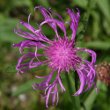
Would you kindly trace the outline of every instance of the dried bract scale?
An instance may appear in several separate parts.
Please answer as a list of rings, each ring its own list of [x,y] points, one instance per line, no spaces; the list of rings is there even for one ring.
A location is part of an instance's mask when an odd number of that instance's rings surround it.
[[[106,62],[103,62],[103,63],[96,65],[95,69],[96,68],[97,79],[98,79],[108,85],[110,85],[110,64]]]
[[[38,84],[36,83],[32,85],[35,90],[38,89],[46,91],[44,96],[46,101],[46,107],[48,107],[48,103],[50,99],[51,98],[53,105],[57,103],[59,98],[58,93],[58,86],[60,86],[62,91],[65,91],[65,88],[62,83],[61,77],[61,73],[64,72],[68,72],[68,74],[70,70],[74,70],[77,71],[80,81],[80,86],[78,91],[74,94],[75,96],[79,95],[84,91],[88,90],[89,89],[95,84],[94,80],[96,75],[95,68],[94,66],[96,61],[96,53],[92,50],[87,49],[83,48],[75,47],[75,39],[78,26],[78,24],[80,17],[80,13],[78,9],[76,13],[72,10],[71,9],[67,9],[67,13],[70,18],[70,29],[72,30],[72,34],[70,40],[68,37],[66,32],[66,28],[65,23],[60,15],[57,14],[50,10],[40,6],[36,7],[35,6],[35,10],[39,10],[43,16],[44,17],[44,21],[42,21],[39,25],[38,29],[36,29],[31,25],[29,24],[30,14],[28,19],[28,23],[22,21],[19,23],[29,30],[30,31],[25,31],[19,28],[15,29],[16,34],[24,38],[26,38],[27,39],[17,44],[14,44],[14,47],[18,47],[22,55],[18,61],[16,68],[18,71],[18,73],[23,73],[28,70],[34,68],[35,68],[41,65],[48,65],[49,68],[51,68],[51,72],[46,76],[36,76],[36,78],[43,78],[44,80],[42,83]],[[46,24],[52,28],[55,33],[55,35],[52,40],[51,40],[44,35],[42,28],[43,24],[44,26]],[[78,55],[79,51],[88,53],[91,57],[91,61],[84,59]],[[36,47],[35,52],[31,52],[23,53],[24,48],[33,48],[31,47]],[[52,78],[54,73],[57,73],[55,79],[52,83],[51,80]],[[58,28],[64,33],[63,36],[59,35]],[[43,54],[39,54],[37,50],[39,49],[43,49]],[[38,58],[45,57],[46,60],[42,61]],[[58,19],[53,18],[53,14],[57,16]]]

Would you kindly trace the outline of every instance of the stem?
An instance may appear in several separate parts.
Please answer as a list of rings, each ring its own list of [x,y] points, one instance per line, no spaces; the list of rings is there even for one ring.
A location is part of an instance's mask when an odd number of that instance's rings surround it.
[[[73,91],[75,93],[76,90],[75,85],[75,80],[73,79],[72,78],[70,75],[69,76],[67,72],[65,75],[67,82],[69,92],[73,106],[73,109],[71,110],[80,110],[80,103],[79,96],[72,96]]]

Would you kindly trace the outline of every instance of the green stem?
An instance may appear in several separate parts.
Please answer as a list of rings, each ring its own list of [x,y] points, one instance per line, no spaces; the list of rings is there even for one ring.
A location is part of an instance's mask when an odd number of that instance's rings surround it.
[[[80,103],[79,96],[72,96],[73,91],[75,93],[76,90],[75,85],[75,80],[73,79],[72,78],[70,75],[69,76],[67,72],[65,75],[66,77],[68,88],[71,99],[73,107],[73,109],[71,110],[80,110]]]
[[[98,94],[94,88],[92,91],[84,102],[84,103],[86,110],[92,110],[93,105],[96,99]],[[97,81],[97,87],[100,88],[102,87],[102,83],[99,81]]]

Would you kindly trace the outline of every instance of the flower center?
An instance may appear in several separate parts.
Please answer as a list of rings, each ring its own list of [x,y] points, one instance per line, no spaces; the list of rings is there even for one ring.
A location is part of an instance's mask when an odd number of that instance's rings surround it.
[[[66,39],[61,39],[58,41],[53,41],[53,43],[49,46],[48,47],[45,51],[45,53],[49,62],[49,66],[52,68],[57,69],[69,71],[69,70],[73,65],[73,60],[76,55],[74,49],[74,48],[71,41],[65,40]]]

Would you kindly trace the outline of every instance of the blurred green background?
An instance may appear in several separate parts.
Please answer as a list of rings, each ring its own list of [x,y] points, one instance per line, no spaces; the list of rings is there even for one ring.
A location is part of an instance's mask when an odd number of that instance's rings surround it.
[[[18,49],[13,48],[11,44],[16,43],[24,39],[19,37],[13,31],[16,26],[19,22],[20,19],[27,21],[27,17],[31,11],[33,14],[34,7],[40,5],[50,8],[55,11],[59,13],[63,16],[64,20],[66,21],[69,19],[66,12],[66,8],[70,8],[75,9],[75,7],[78,7],[81,13],[81,17],[78,29],[77,36],[76,44],[81,47],[86,47],[94,50],[97,54],[97,64],[99,64],[104,61],[106,61],[110,64],[110,0],[0,0],[0,110],[45,110],[45,103],[41,96],[40,91],[34,91],[31,86],[35,81],[36,83],[36,79],[34,79],[35,74],[44,74],[48,73],[48,68],[44,67],[40,67],[36,70],[29,73],[30,74],[23,75],[23,77],[17,77],[16,74],[16,67],[17,61],[20,56]],[[69,90],[68,85],[67,85],[65,76],[63,74],[63,82],[67,89],[66,93],[61,93],[61,91],[59,91],[59,95],[60,99],[58,105],[55,107],[51,106],[47,109],[50,110],[110,110],[110,87],[105,84],[101,82],[98,83],[99,93],[96,93],[94,89],[91,90],[77,97],[73,96],[73,100],[71,97],[73,93]],[[31,21],[34,25],[40,22],[40,18],[36,11],[32,16]],[[45,31],[48,36],[52,37],[51,32],[45,29],[44,31]],[[74,88],[74,83],[72,78],[70,76],[70,81],[72,85],[72,91]]]

